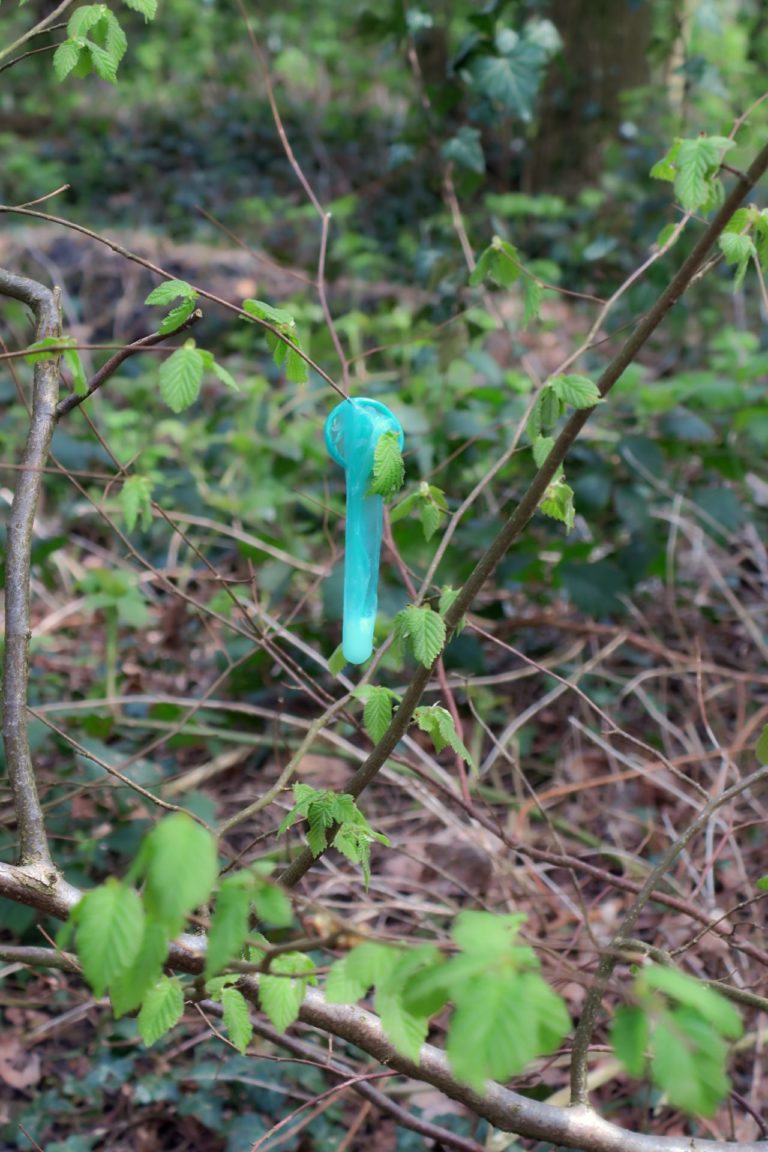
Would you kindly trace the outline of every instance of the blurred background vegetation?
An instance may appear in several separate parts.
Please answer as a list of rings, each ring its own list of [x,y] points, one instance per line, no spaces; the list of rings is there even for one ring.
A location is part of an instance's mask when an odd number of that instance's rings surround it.
[[[724,134],[763,94],[768,46],[768,5],[761,0],[449,0],[418,4],[295,0],[248,10],[297,160],[333,219],[325,275],[354,391],[389,403],[406,429],[408,492],[425,480],[442,488],[452,512],[505,451],[539,383],[581,343],[603,301],[648,257],[664,227],[678,219],[669,186],[647,175],[677,135]],[[236,375],[239,395],[206,384],[199,403],[180,419],[158,397],[156,357],[136,357],[93,403],[58,428],[50,477],[36,551],[35,738],[54,843],[71,881],[84,884],[124,865],[146,829],[150,812],[130,793],[107,786],[97,760],[130,758],[132,778],[209,816],[228,813],[277,775],[280,758],[298,739],[280,709],[314,717],[313,699],[295,696],[264,637],[279,618],[301,643],[289,649],[291,666],[310,681],[328,679],[312,653],[329,658],[340,639],[341,571],[327,569],[339,546],[343,491],[322,444],[322,421],[336,398],[314,372],[305,386],[286,384],[256,329],[209,307],[193,335]],[[626,374],[573,452],[567,471],[577,497],[573,532],[538,515],[478,603],[476,623],[556,670],[606,705],[674,648],[682,667],[700,658],[746,675],[764,662],[768,416],[765,293],[753,269],[735,291],[732,270],[716,262]],[[45,51],[0,74],[0,201],[17,204],[69,187],[41,208],[110,235],[180,276],[236,301],[251,295],[292,310],[313,359],[336,377],[339,363],[314,289],[320,224],[288,163],[265,94],[262,66],[236,4],[162,0],[154,24],[122,10],[130,47],[115,87],[93,77],[58,84]],[[208,1057],[185,1065],[185,1082],[143,1065],[128,1021],[100,1024],[106,1049],[84,1078],[70,1059],[45,1101],[12,1110],[6,1137],[13,1148],[18,1116],[49,1152],[79,1152],[102,1146],[81,1119],[95,1108],[118,1108],[116,1086],[130,1077],[152,1116],[170,1099],[187,1146],[239,1152],[253,1145],[255,1117],[275,1115],[279,1079],[254,1090],[230,1057],[231,1095],[190,1099],[190,1086],[213,1076]],[[152,330],[158,320],[142,304],[155,279],[59,226],[4,216],[0,236],[2,265],[64,285],[66,329],[84,343],[121,343]],[[477,786],[488,803],[523,803],[488,735],[507,731],[511,700],[493,678],[509,671],[511,654],[474,627],[452,641],[445,667],[465,682],[466,741],[485,770]],[[531,717],[509,736],[513,762],[531,756],[533,785],[557,783],[586,738],[557,703],[539,715],[534,702],[555,682],[526,670],[514,706]],[[461,522],[438,572],[439,584],[461,584],[532,474],[530,452],[520,449]],[[696,750],[695,684],[622,697],[620,722],[674,759]],[[468,266],[495,234],[512,242],[547,288],[539,321],[525,328],[518,293],[469,289]],[[578,370],[595,377],[635,319],[652,304],[698,233],[695,220],[675,248],[622,296]],[[605,832],[605,812],[564,809],[561,833],[582,843],[615,834],[627,851],[656,843],[655,808],[640,788],[632,822]],[[11,487],[26,421],[11,374],[0,376],[0,484]],[[150,479],[159,515],[114,542],[121,515],[115,465]],[[415,515],[392,525],[398,552],[418,583],[435,550]],[[749,745],[744,702],[728,680],[711,723],[735,753]],[[248,778],[185,786],[186,773],[240,749]],[[382,574],[380,638],[409,597],[390,552]],[[765,135],[765,104],[740,126],[730,165],[747,164]],[[43,0],[16,9],[5,2],[0,20],[5,44],[51,10]],[[616,636],[620,627],[646,640],[584,671],[594,637]],[[342,1107],[335,1104],[313,1128],[311,1149],[336,1148]],[[21,348],[29,336],[23,309],[3,304],[3,339]],[[2,930],[19,940],[32,930],[33,912],[2,904]],[[269,822],[240,828],[232,850],[248,851]],[[184,700],[213,694],[188,722]],[[403,669],[389,656],[384,677],[401,684]],[[258,628],[241,629],[236,600]],[[403,1131],[398,1152],[422,1146]],[[83,352],[90,370],[108,353]],[[168,579],[189,599],[169,597]]]

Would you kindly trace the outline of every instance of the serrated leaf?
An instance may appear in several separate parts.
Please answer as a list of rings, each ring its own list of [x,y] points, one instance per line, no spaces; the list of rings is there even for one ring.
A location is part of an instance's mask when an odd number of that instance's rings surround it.
[[[123,0],[126,6],[136,11],[145,17],[146,22],[155,18],[157,11],[157,0]]]
[[[441,652],[446,639],[446,628],[442,617],[427,605],[421,607],[410,605],[397,614],[395,621],[396,630],[401,639],[406,637],[411,645],[415,658],[427,668],[431,667]]]
[[[216,844],[212,835],[184,813],[176,813],[161,820],[146,837],[143,870],[146,876],[144,900],[147,911],[151,917],[167,927],[170,935],[175,935],[183,925],[186,915],[207,901],[215,882],[218,869]]]
[[[163,976],[146,994],[137,1021],[139,1033],[146,1046],[151,1046],[174,1027],[183,1014],[184,1008],[184,999],[182,987],[178,979]]]
[[[363,721],[366,731],[374,743],[378,743],[387,730],[392,719],[394,698],[392,693],[388,688],[379,686],[372,686],[364,705]]]
[[[560,375],[552,378],[549,385],[557,397],[564,403],[578,409],[584,409],[591,408],[602,402],[602,398],[597,387],[592,381],[585,377],[577,375]]]
[[[152,524],[152,499],[153,484],[149,478],[135,475],[128,478],[123,485],[120,494],[120,502],[126,531],[132,533],[140,520],[143,529],[148,530]]]
[[[366,995],[371,982],[361,976],[352,975],[349,970],[349,956],[345,956],[332,964],[327,974],[323,991],[328,1003],[345,1004],[355,1004]]]
[[[262,1008],[275,1028],[280,1032],[284,1032],[298,1017],[299,1011],[305,995],[309,976],[315,969],[311,959],[300,953],[286,953],[275,958],[271,966],[270,973],[261,976],[259,982],[259,995]],[[297,968],[308,975],[296,976]]]
[[[650,965],[642,970],[637,982],[639,987],[656,989],[697,1013],[724,1036],[735,1039],[741,1036],[743,1029],[740,1015],[736,1007],[723,996],[697,979],[673,968],[659,965]]]
[[[400,440],[400,433],[388,430],[380,435],[375,446],[371,484],[369,490],[371,494],[380,495],[385,500],[390,500],[401,489],[404,479],[405,469]]]
[[[116,83],[117,77],[117,67],[119,62],[112,56],[108,50],[90,40],[86,40],[85,45],[89,52],[95,70],[99,77],[112,83]]]
[[[523,327],[525,328],[539,316],[544,291],[540,283],[531,274],[523,275],[522,283],[524,307],[523,314]]]
[[[253,1036],[253,1026],[248,1003],[240,991],[235,988],[225,987],[222,993],[223,1018],[228,1038],[243,1055],[247,1049]]]
[[[390,522],[393,524],[403,519],[410,514],[420,501],[422,495],[418,490],[409,494],[400,501],[390,512]]]
[[[286,891],[278,885],[263,879],[257,886],[253,895],[253,904],[258,919],[277,928],[287,928],[293,923],[293,910],[290,899]]]
[[[105,48],[116,63],[120,62],[127,50],[127,38],[118,20],[110,10],[106,8],[105,15],[106,27]]]
[[[254,299],[244,299],[242,306],[244,311],[255,318],[264,320],[278,328],[284,328],[291,329],[295,327],[295,320],[292,314],[286,310],[275,308],[265,302]]]
[[[639,1007],[621,1006],[616,1010],[610,1032],[611,1043],[618,1058],[631,1076],[638,1078],[642,1076],[646,1065],[646,1052],[649,1034],[649,1023],[647,1013]]]
[[[689,212],[708,206],[708,202],[716,195],[715,178],[723,156],[734,145],[734,141],[718,136],[702,136],[694,139],[686,139],[680,140],[675,160],[676,175],[674,181],[675,192],[683,208]]]
[[[438,753],[448,746],[461,757],[468,765],[473,766],[471,757],[466,747],[458,735],[453,718],[447,710],[437,705],[431,706],[419,706],[414,710],[413,717],[419,728],[429,734]]]
[[[145,305],[167,305],[180,298],[193,301],[197,301],[197,294],[194,288],[187,282],[183,280],[171,279],[160,284],[151,291],[144,301]]]
[[[747,261],[756,254],[755,244],[749,235],[731,232],[723,232],[719,238],[718,243],[728,263],[739,263]]]
[[[76,948],[85,976],[97,997],[102,996],[115,978],[130,967],[139,952],[144,929],[144,910],[140,896],[134,888],[122,884],[111,877],[103,885],[88,892],[78,903]]]
[[[442,511],[431,499],[426,499],[422,501],[420,512],[420,519],[425,540],[428,542],[441,526],[444,516]]]
[[[246,874],[251,883],[245,882],[237,875],[223,879],[217,896],[208,935],[205,969],[205,978],[207,979],[219,972],[233,959],[239,957],[248,934],[251,893],[254,881],[250,874]]]
[[[678,1012],[658,1022],[652,1033],[651,1075],[655,1084],[664,1091],[670,1104],[694,1115],[711,1116],[729,1089],[729,1082],[725,1070],[726,1047],[724,1043],[714,1030],[699,1017],[694,1021]]]
[[[327,1000],[332,1003],[356,1003],[366,995],[370,987],[384,982],[399,962],[402,953],[394,947],[368,941],[353,948],[346,956],[332,964],[327,976],[324,991]]]
[[[534,458],[537,468],[541,468],[551,452],[555,444],[555,439],[552,437],[539,436],[533,441],[532,448]]]
[[[169,312],[162,320],[158,327],[159,334],[167,335],[176,331],[183,325],[196,310],[196,302],[194,298],[190,298],[183,301]]]
[[[147,920],[139,951],[131,966],[114,979],[109,991],[116,1019],[139,1007],[148,989],[160,979],[169,948],[169,936],[161,924]]]
[[[235,391],[239,391],[239,387],[236,381],[230,372],[217,361],[215,359],[210,367],[216,377],[227,387]]]
[[[563,403],[550,383],[540,392],[537,404],[539,411],[540,430],[545,431],[553,427],[560,418],[563,411]]]
[[[53,57],[53,66],[55,75],[59,81],[63,81],[73,70],[77,65],[80,55],[81,49],[80,45],[71,40],[66,40],[57,47]]]
[[[540,505],[540,512],[564,523],[568,532],[572,529],[575,521],[574,491],[564,481],[559,480],[550,484]]]
[[[84,5],[76,9],[72,14],[67,23],[67,35],[75,40],[85,37],[87,33],[104,19],[108,10],[104,4]]]
[[[417,1016],[405,1008],[400,996],[378,991],[375,998],[375,1006],[380,1018],[382,1029],[389,1040],[400,1053],[412,1060],[417,1061],[428,1033],[429,1021],[427,1017]]]
[[[176,351],[161,364],[159,372],[160,392],[165,402],[175,413],[179,414],[191,405],[198,397],[203,376],[204,368],[202,356],[191,341]]]
[[[474,287],[487,279],[492,281],[501,287],[508,287],[520,279],[522,272],[521,262],[519,253],[514,245],[495,236],[490,245],[481,255],[475,268],[469,278],[469,284]]]

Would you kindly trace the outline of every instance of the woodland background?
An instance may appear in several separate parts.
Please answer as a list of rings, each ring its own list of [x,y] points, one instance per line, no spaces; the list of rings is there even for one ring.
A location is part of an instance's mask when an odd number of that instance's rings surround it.
[[[0,202],[18,205],[68,185],[39,209],[81,224],[226,299],[256,297],[292,311],[311,359],[336,376],[339,359],[316,291],[319,221],[285,154],[264,89],[266,60],[291,150],[332,220],[323,279],[353,391],[391,404],[406,430],[407,495],[425,481],[441,489],[452,513],[478,483],[482,494],[457,526],[440,566],[439,584],[460,586],[531,472],[523,445],[485,482],[525,419],[533,389],[582,343],[603,301],[647,258],[663,228],[678,219],[669,186],[647,175],[677,136],[723,133],[763,95],[768,57],[768,4],[725,0],[532,0],[360,5],[331,0],[248,6],[260,58],[236,4],[162,0],[154,24],[122,11],[130,46],[116,87],[94,77],[58,84],[45,51],[0,74]],[[116,763],[139,786],[210,821],[226,819],[271,786],[334,690],[327,664],[340,639],[343,488],[322,443],[323,420],[337,397],[317,373],[294,385],[274,363],[259,332],[210,306],[193,334],[236,378],[239,393],[207,378],[197,404],[179,417],[158,396],[158,355],[134,356],[97,397],[58,428],[34,546],[33,745],[54,852],[69,881],[86,887],[126,867],[158,811],[102,769]],[[444,674],[470,755],[472,803],[520,842],[638,878],[692,815],[688,779],[710,794],[746,764],[768,713],[766,291],[754,270],[738,288],[722,261],[695,284],[592,420],[566,465],[577,508],[573,531],[539,514],[504,560],[445,654]],[[328,1087],[320,1065],[233,1054],[194,1016],[150,1051],[73,977],[0,963],[0,1146],[10,1149],[244,1152],[294,1109]],[[596,946],[616,925],[629,895],[596,868],[575,878],[566,866],[520,859],[508,868],[439,788],[429,800],[387,780],[366,793],[366,814],[397,850],[375,849],[370,888],[341,856],[323,858],[299,930],[441,937],[461,907],[526,912],[548,976],[577,1015]],[[753,882],[765,872],[764,803],[749,798],[680,857],[669,886],[681,907],[649,908],[646,927],[661,950],[681,949],[692,973],[766,994],[766,972],[749,953],[730,953],[726,935],[761,947],[765,908]],[[51,223],[5,214],[0,221],[0,265],[63,286],[65,321],[90,376],[112,349],[153,330],[160,314],[142,303],[158,279],[104,246]],[[307,1111],[268,1140],[268,1149],[413,1151],[431,1145],[347,1093]],[[379,605],[382,640],[429,564],[447,520],[417,502],[414,514],[393,521],[384,553]],[[754,1141],[765,1125],[764,1015],[731,1065],[735,1096],[701,1132]],[[604,1114],[641,1130],[685,1132],[684,1122],[647,1083],[617,1078],[612,1056],[598,1052],[595,1086]],[[522,295],[468,287],[469,267],[495,234],[516,244],[546,289],[539,320],[524,327]],[[578,370],[595,376],[629,323],[649,308],[670,276],[667,257],[617,299],[602,344],[583,355]],[[18,395],[30,369],[0,372],[0,510],[9,503],[27,423]],[[341,790],[367,737],[350,721],[303,758],[299,780]],[[489,1128],[430,1088],[403,1090],[416,1113],[482,1144]],[[240,825],[228,841],[232,858],[283,860],[273,808]],[[0,899],[0,942],[39,944],[55,927],[24,907]],[[154,507],[127,521],[117,476],[146,477]],[[36,0],[19,9],[4,0],[0,28],[8,43],[51,7]],[[765,139],[766,105],[757,105],[728,160],[736,167]],[[30,340],[23,306],[3,301],[0,334],[7,348]],[[556,1057],[515,1086],[546,1099],[563,1086]],[[0,779],[0,853],[12,858],[14,835],[9,795]],[[682,901],[725,925],[699,939]],[[392,653],[379,674],[395,689],[408,678]],[[522,33],[522,47],[494,40],[499,20]],[[451,749],[436,758],[447,775],[459,772]]]

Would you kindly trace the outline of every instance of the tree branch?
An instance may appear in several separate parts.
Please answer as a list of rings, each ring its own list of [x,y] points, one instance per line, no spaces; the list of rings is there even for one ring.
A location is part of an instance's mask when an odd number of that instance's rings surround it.
[[[743,176],[739,178],[724,202],[660,297],[642,319],[598,379],[597,386],[602,397],[606,396],[692,282],[732,215],[768,169],[768,144],[766,144]],[[476,596],[535,513],[552,480],[595,408],[576,410],[562,430],[544,464],[540,467],[513,513],[476,565],[445,616],[446,640],[437,659],[441,656],[463,616],[468,611]],[[416,671],[387,731],[351,779],[346,791],[357,797],[374,779],[409,727],[413,713],[432,675],[434,663],[428,668],[421,666]],[[307,847],[278,878],[286,887],[294,887],[318,859]]]
[[[36,864],[45,870],[53,867],[38,796],[28,738],[27,707],[29,668],[31,551],[35,518],[41,493],[43,474],[55,425],[60,376],[57,355],[36,362],[34,369],[32,414],[9,520],[6,563],[3,738],[18,827],[19,861],[24,864]],[[36,316],[36,340],[61,336],[60,293],[31,280],[0,269],[0,294],[25,302]]]

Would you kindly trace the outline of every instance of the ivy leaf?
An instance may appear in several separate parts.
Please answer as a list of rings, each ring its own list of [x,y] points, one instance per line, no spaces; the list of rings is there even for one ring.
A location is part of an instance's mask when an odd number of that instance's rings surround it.
[[[370,494],[380,495],[385,500],[390,500],[401,489],[404,479],[405,469],[400,442],[400,433],[393,431],[389,431],[381,434],[375,446],[371,486],[369,490]]]
[[[198,397],[203,376],[204,368],[203,358],[193,341],[188,341],[161,364],[159,372],[160,390],[165,403],[177,414],[188,408]]]
[[[183,1014],[184,1006],[184,999],[182,987],[178,979],[164,976],[146,993],[137,1021],[139,1032],[145,1044],[149,1047],[174,1027]]]
[[[259,982],[259,994],[262,1007],[272,1024],[279,1032],[283,1032],[297,1019],[306,991],[307,984],[314,981],[313,975],[316,966],[309,957],[302,953],[292,952],[277,956],[272,963],[269,973],[261,976]]]
[[[140,896],[135,889],[111,878],[102,885],[88,892],[76,906],[77,934],[76,938],[77,952],[86,978],[97,997],[102,996],[115,978],[131,966],[140,949],[144,927],[144,910]]]
[[[446,628],[442,616],[432,610],[428,605],[422,606],[409,605],[395,616],[395,632],[399,639],[409,639],[415,658],[427,668],[431,667],[441,652],[446,640]]]
[[[133,532],[140,520],[143,529],[148,531],[152,524],[152,496],[153,484],[149,478],[135,475],[129,477],[124,483],[120,493],[120,501],[124,522],[127,532]]]
[[[59,81],[63,81],[72,71],[77,65],[80,55],[81,49],[80,45],[71,40],[66,40],[58,46],[53,57],[53,66],[56,77]]]
[[[541,76],[542,52],[540,48],[518,37],[504,55],[484,55],[474,59],[467,70],[474,86],[491,101],[520,117],[525,123],[532,119],[535,100],[537,95]]]
[[[148,914],[167,928],[170,935],[175,935],[183,925],[186,915],[208,900],[216,878],[218,867],[216,844],[212,835],[185,814],[177,813],[163,819],[154,827],[145,840],[138,863],[139,873],[146,876],[144,903]]]
[[[223,1018],[228,1038],[243,1055],[246,1051],[253,1036],[253,1026],[248,1003],[240,991],[235,988],[225,987],[222,993]]]
[[[220,971],[233,959],[240,955],[248,934],[251,893],[254,886],[254,876],[248,872],[240,872],[223,880],[216,899],[208,937],[204,978],[208,979]]]
[[[446,161],[453,162],[461,167],[481,175],[485,172],[485,159],[479,130],[468,126],[462,126],[455,136],[441,146],[441,155]]]
[[[455,752],[472,768],[473,763],[469,752],[457,733],[453,718],[447,710],[437,705],[430,706],[419,706],[414,710],[413,717],[419,728],[429,734],[438,753],[448,746]]]
[[[557,397],[564,403],[578,409],[586,409],[591,408],[602,402],[602,398],[597,387],[592,381],[585,377],[577,375],[561,375],[552,378],[549,385]]]

